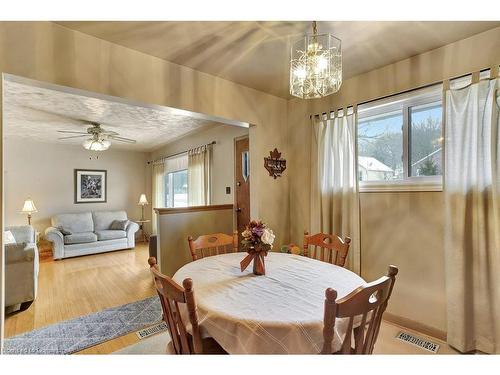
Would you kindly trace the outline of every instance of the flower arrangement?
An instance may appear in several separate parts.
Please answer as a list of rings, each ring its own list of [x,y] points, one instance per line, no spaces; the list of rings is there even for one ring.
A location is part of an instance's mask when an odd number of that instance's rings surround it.
[[[243,240],[242,241],[242,246],[245,251],[247,251],[251,248],[255,248],[259,247],[263,250],[268,251],[272,249],[275,236],[272,230],[268,228],[266,224],[261,221],[252,220],[246,227],[246,228],[242,233]]]
[[[241,243],[244,250],[248,252],[248,254],[240,263],[242,273],[248,266],[253,259],[253,273],[257,275],[265,275],[265,269],[264,258],[273,247],[275,236],[272,230],[268,228],[266,224],[261,221],[252,220],[246,227],[242,234],[243,239]]]

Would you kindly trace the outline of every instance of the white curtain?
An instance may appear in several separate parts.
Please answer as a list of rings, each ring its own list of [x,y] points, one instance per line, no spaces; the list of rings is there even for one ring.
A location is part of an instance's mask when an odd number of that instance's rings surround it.
[[[181,153],[183,154],[167,158],[164,162],[165,164],[165,174],[166,174],[178,171],[185,170],[188,168],[188,158],[187,153]]]
[[[188,153],[188,205],[192,206],[209,205],[211,197],[210,187],[211,177],[211,145],[206,145],[190,150]]]
[[[165,207],[165,184],[164,180],[165,172],[165,165],[164,161],[157,161],[153,162],[152,169],[152,227],[152,233],[157,235],[157,215],[154,210],[154,208],[160,208]]]
[[[318,119],[313,120],[313,133],[311,149],[311,214],[310,233],[316,233],[320,232],[338,235],[343,238],[348,235],[352,240],[346,265],[350,269],[359,274],[360,270],[360,255],[359,204],[356,165],[356,146],[355,113],[338,117]]]
[[[446,90],[446,103],[445,154],[446,159],[444,184],[446,213],[445,243],[448,337],[449,344],[463,352],[477,350],[489,353],[500,353],[500,163],[499,108],[499,79],[478,82],[460,90]]]

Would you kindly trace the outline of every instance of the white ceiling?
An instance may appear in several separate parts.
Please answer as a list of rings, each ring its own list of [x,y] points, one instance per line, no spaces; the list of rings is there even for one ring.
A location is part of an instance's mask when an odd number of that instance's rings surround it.
[[[59,86],[55,89],[50,89],[42,85],[23,83],[24,79],[4,79],[4,138],[15,137],[27,138],[44,142],[74,145],[81,145],[85,138],[58,140],[59,137],[70,135],[57,132],[59,130],[85,131],[89,126],[88,121],[101,122],[103,129],[117,131],[120,136],[137,140],[137,144],[127,144],[112,140],[111,149],[125,149],[146,152],[152,151],[160,146],[173,141],[192,132],[220,125],[220,122],[207,120],[203,115],[166,107],[142,105],[129,102],[119,98],[109,97]]]
[[[305,33],[310,33],[310,22],[273,21],[269,22],[221,22],[217,21],[152,22],[71,21],[57,23],[66,27],[169,61],[217,76],[266,92],[285,98],[290,98],[288,91],[290,43],[298,39]],[[477,22],[473,21],[383,21],[318,21],[318,32],[323,33],[331,33],[342,40],[344,80],[348,78],[439,47],[490,29],[500,26],[500,21]]]

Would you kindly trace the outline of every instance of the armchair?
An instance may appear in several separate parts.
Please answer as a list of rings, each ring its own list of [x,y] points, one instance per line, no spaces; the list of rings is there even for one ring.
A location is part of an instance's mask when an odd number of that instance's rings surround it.
[[[35,232],[32,226],[13,226],[4,228],[7,231],[11,231],[17,243],[5,244],[5,306],[9,307],[21,304],[21,310],[27,309],[36,298],[38,282],[39,263],[38,250],[35,240]]]

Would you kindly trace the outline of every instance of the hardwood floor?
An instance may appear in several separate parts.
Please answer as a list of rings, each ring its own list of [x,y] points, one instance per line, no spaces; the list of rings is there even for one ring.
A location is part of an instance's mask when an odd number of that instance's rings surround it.
[[[5,323],[5,337],[13,336],[54,323],[92,313],[108,308],[144,299],[155,294],[147,264],[148,252],[147,244],[140,243],[133,249],[40,263],[38,297],[28,310],[6,316]],[[125,347],[130,342],[124,342]]]

